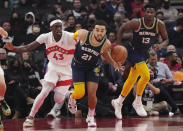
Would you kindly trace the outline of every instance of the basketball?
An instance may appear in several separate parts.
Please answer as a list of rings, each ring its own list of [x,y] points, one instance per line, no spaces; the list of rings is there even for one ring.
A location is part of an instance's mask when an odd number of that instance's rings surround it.
[[[122,63],[124,63],[128,55],[127,49],[123,46],[119,45],[117,45],[113,47],[111,51],[111,57],[112,57],[114,61]]]

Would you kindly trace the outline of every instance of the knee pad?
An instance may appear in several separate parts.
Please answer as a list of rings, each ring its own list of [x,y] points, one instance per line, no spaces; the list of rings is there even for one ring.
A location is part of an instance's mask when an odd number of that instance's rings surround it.
[[[85,84],[83,83],[74,83],[74,90],[72,94],[72,98],[75,99],[81,99],[85,94]]]

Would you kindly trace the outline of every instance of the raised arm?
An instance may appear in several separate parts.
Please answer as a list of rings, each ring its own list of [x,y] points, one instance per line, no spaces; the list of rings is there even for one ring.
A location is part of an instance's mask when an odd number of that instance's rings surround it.
[[[84,29],[81,29],[77,31],[73,34],[73,38],[75,39],[79,39],[82,43],[85,39],[86,35],[88,31]]]
[[[33,42],[27,45],[23,46],[13,46],[12,43],[6,43],[4,46],[4,48],[8,48],[6,49],[19,53],[27,52],[33,50],[39,46],[41,44],[36,41],[33,41]]]
[[[135,31],[136,29],[137,31],[140,25],[140,23],[138,19],[134,19],[124,24],[122,24],[119,30],[117,37],[117,43],[120,44],[123,37],[124,38],[125,37],[124,34],[125,30],[126,31],[134,30]]]

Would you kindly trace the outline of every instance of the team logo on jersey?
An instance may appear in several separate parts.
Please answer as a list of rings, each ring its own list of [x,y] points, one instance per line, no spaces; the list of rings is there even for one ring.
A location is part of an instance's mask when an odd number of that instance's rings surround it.
[[[99,76],[99,68],[97,66],[94,70],[96,76]]]

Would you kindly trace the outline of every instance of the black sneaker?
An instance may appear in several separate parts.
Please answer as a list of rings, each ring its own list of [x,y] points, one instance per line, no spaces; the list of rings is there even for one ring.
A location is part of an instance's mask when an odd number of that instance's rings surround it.
[[[5,116],[10,116],[11,114],[11,110],[9,106],[8,105],[5,100],[2,100],[0,103],[2,111]]]

